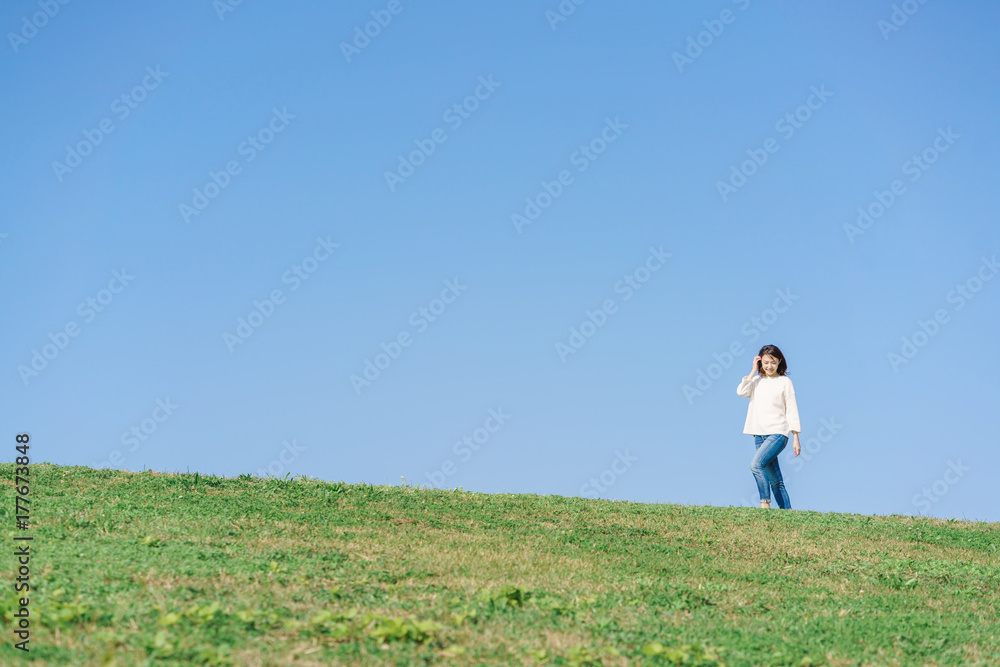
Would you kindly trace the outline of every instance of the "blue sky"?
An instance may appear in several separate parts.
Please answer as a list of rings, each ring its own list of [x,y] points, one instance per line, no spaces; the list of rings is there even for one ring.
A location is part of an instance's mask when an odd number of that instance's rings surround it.
[[[754,440],[741,432],[748,404],[734,390],[762,344],[777,344],[786,355],[801,411],[803,454],[795,460],[790,443],[779,458],[793,509],[1000,521],[996,494],[1000,300],[997,182],[1000,7],[993,3],[790,2],[621,3],[540,0],[463,5],[405,0],[356,3],[88,3],[8,2],[1,11],[4,154],[0,172],[5,210],[0,229],[4,425],[12,458],[15,432],[31,433],[34,461],[226,475],[264,471],[354,482],[432,484],[490,492],[522,492],[722,506],[759,503],[749,466]]]

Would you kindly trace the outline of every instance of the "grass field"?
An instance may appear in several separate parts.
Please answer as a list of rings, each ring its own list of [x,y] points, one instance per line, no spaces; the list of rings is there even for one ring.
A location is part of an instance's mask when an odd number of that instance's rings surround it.
[[[39,464],[31,466],[32,528],[14,532],[14,464],[0,464],[6,554],[0,563],[5,582],[0,607],[4,628],[0,664],[64,665],[205,664],[209,665],[438,664],[659,665],[1000,665],[1000,524],[754,508],[643,504],[550,496],[493,494],[323,482],[313,479],[226,478],[112,471]],[[31,534],[30,652],[27,656],[13,647],[15,535]]]

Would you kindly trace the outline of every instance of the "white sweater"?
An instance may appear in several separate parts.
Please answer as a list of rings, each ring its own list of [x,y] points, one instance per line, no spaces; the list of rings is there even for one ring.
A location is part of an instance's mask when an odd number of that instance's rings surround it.
[[[749,375],[743,378],[737,389],[737,395],[751,398],[743,432],[752,435],[788,434],[789,431],[800,432],[800,424],[793,384],[790,378],[783,376],[769,377],[758,374],[751,380]]]

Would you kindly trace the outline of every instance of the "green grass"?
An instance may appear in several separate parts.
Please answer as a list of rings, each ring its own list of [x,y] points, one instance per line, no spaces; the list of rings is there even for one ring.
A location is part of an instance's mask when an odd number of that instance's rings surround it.
[[[1000,524],[754,508],[643,504],[550,496],[493,494],[323,482],[313,479],[216,478],[190,474],[134,473],[40,464],[32,465],[31,653],[34,664],[129,665],[145,664],[272,665],[375,664],[724,665],[998,665],[1000,659]],[[8,536],[0,566],[5,582],[13,581],[13,464],[0,464],[0,514]],[[7,582],[0,596],[4,633],[0,664],[23,664],[24,655],[11,646],[14,591]]]

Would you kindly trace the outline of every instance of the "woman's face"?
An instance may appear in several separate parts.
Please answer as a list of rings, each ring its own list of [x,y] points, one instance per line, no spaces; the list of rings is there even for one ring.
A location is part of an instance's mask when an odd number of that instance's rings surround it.
[[[766,376],[776,376],[779,360],[773,356],[768,354],[762,355],[761,362],[762,370]]]

